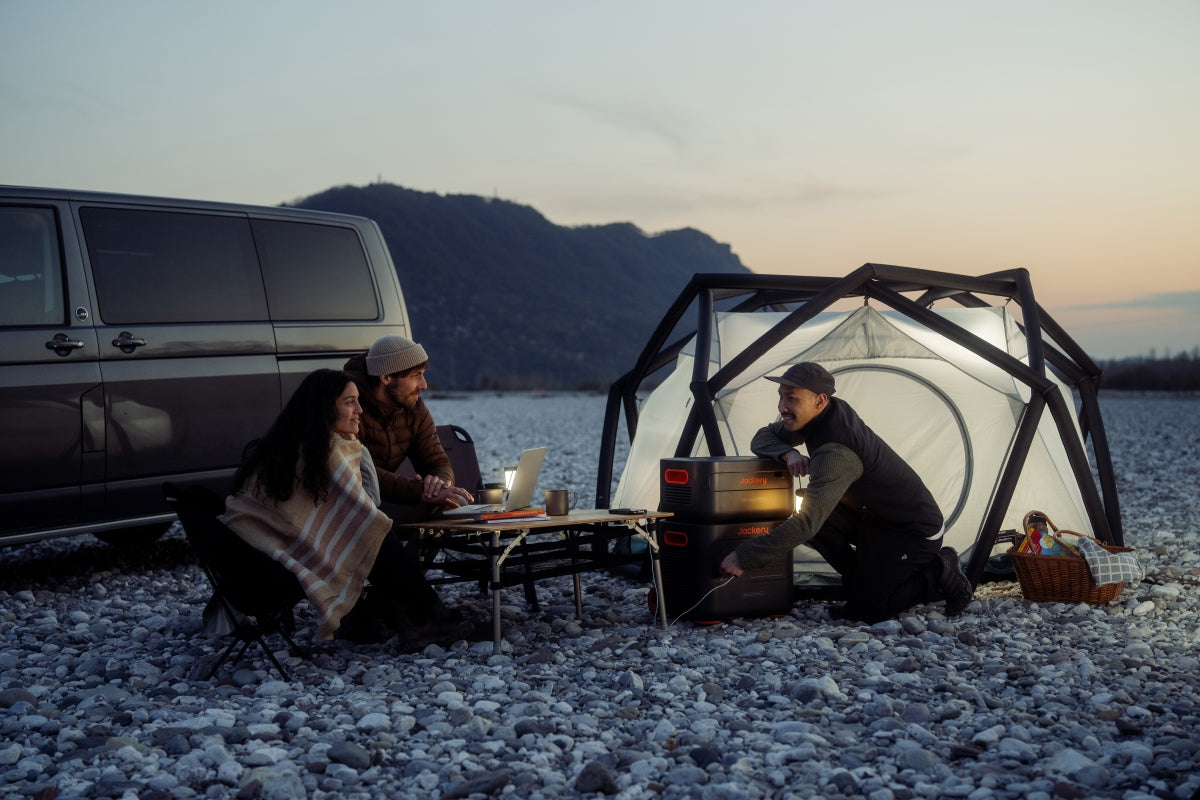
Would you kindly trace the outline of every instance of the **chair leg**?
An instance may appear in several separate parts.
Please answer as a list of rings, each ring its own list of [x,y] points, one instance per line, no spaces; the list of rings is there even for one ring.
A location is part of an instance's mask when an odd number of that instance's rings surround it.
[[[289,646],[289,651],[300,653],[302,650],[300,646],[294,641],[290,635],[282,630],[278,630],[277,632]]]
[[[239,635],[221,653],[220,657],[209,671],[205,679],[209,680],[213,678],[224,663],[228,660],[235,649],[240,644],[242,646],[231,663],[236,664],[241,658],[250,643]]]
[[[290,681],[290,677],[265,640],[264,631],[258,623],[252,623],[242,622],[234,633],[236,637],[225,649],[217,661],[207,674],[204,680],[211,680],[227,660],[234,667],[240,662],[251,644],[256,641],[264,653],[285,681]],[[279,634],[288,644],[293,651],[299,649],[291,637],[280,628],[273,631]]]
[[[263,637],[260,635],[257,640],[264,652],[280,674],[284,681],[290,681],[290,677],[285,670],[266,643]]]
[[[290,630],[294,630],[294,622],[291,609],[287,609],[274,618],[268,631],[279,635],[287,644],[290,652],[296,653],[302,650],[295,642],[290,634]],[[289,677],[266,644],[264,635],[260,635],[259,640],[266,653],[278,670],[285,681],[290,681]]]

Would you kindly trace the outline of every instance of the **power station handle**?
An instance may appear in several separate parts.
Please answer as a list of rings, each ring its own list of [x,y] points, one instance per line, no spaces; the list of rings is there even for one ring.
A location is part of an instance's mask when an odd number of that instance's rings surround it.
[[[668,529],[663,532],[663,544],[668,546],[679,547],[686,547],[688,544],[688,536],[686,532],[677,530]]]

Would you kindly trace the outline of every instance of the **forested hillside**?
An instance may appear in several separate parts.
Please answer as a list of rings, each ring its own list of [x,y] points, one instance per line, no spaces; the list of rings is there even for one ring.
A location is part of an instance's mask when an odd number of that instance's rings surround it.
[[[692,228],[649,235],[630,223],[577,227],[558,226],[527,205],[477,196],[420,192],[389,184],[335,188],[290,204],[299,207],[362,215],[378,221],[394,259],[417,339],[423,343],[433,359],[430,384],[444,388],[605,388],[631,366],[662,314],[695,272],[749,272],[729,247]]]

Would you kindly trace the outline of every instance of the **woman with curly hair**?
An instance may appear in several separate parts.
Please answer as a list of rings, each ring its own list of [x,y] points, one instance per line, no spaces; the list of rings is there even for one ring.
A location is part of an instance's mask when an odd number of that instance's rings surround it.
[[[248,543],[278,561],[294,573],[317,613],[319,638],[331,639],[353,608],[352,629],[341,634],[362,641],[382,639],[393,633],[417,635],[403,612],[415,591],[429,606],[440,606],[440,599],[403,553],[403,542],[392,532],[392,521],[379,507],[379,482],[370,456],[357,438],[362,411],[355,382],[347,373],[323,368],[306,376],[263,438],[251,444],[235,476],[233,493],[228,497],[222,521]],[[368,610],[360,602],[368,579],[373,602]]]

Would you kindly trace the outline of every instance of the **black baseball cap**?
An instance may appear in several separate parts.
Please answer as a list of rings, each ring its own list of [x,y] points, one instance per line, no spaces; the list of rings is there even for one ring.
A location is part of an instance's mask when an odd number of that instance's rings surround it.
[[[831,373],[821,366],[813,362],[802,362],[789,367],[782,376],[767,376],[768,380],[785,385],[809,390],[815,394],[825,394],[831,396],[835,393],[835,380]]]

